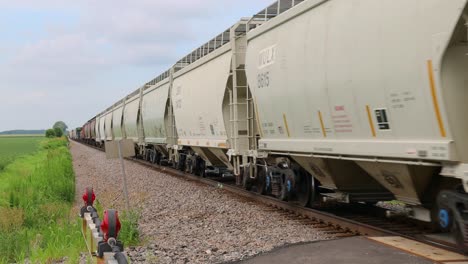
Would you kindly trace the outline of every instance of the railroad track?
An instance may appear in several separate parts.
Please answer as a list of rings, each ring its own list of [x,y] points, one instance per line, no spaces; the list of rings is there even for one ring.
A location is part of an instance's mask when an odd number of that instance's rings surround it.
[[[224,180],[216,180],[213,178],[205,178],[180,171],[170,167],[162,166],[139,159],[133,158],[125,158],[128,160],[142,165],[151,169],[171,175],[180,178],[200,183],[222,189],[239,197],[264,204],[272,208],[271,210],[275,211],[279,210],[284,212],[284,216],[294,218],[306,225],[310,225],[325,233],[331,234],[336,237],[362,236],[375,237],[399,237],[432,246],[455,253],[462,253],[458,248],[455,243],[431,235],[429,229],[425,226],[409,220],[393,219],[389,219],[375,213],[386,209],[357,204],[352,205],[340,204],[316,208],[307,208],[289,202],[281,201],[275,198],[248,191]],[[93,148],[97,150],[105,151],[101,148],[89,145],[79,141],[74,141],[89,147]],[[369,210],[372,208],[376,210]]]

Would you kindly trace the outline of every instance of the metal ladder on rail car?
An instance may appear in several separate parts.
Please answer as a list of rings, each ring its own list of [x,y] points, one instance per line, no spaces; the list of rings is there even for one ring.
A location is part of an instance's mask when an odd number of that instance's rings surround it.
[[[255,148],[256,143],[255,136],[254,104],[250,93],[245,74],[245,62],[247,43],[246,35],[250,27],[248,21],[242,21],[245,23],[240,23],[232,28],[230,33],[232,50],[231,76],[232,78],[232,90],[229,90],[230,108],[230,116],[231,130],[230,145],[234,169],[234,174],[239,176],[242,156],[250,149]],[[244,116],[240,117],[240,111],[242,107],[245,112]],[[236,31],[241,27],[245,27],[244,31]],[[238,186],[240,177],[236,177]]]
[[[144,124],[143,123],[143,108],[142,104],[143,100],[143,94],[145,89],[147,85],[145,85],[140,88],[139,93],[139,100],[138,115],[137,126],[138,142],[140,153],[138,154],[142,155],[145,144]]]
[[[178,150],[173,148],[175,147],[173,146],[178,145],[177,138],[177,133],[176,129],[175,118],[172,101],[173,79],[174,81],[173,76],[175,71],[174,67],[170,68],[169,79],[169,95],[168,116],[170,121],[169,130],[171,131],[167,131],[167,137],[168,141],[167,143],[170,157],[168,157],[170,161],[171,160],[172,160],[176,162],[178,161]]]

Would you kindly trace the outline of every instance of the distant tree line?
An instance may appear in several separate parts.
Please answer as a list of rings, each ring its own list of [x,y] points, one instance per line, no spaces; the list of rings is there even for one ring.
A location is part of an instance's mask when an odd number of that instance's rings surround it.
[[[66,131],[68,127],[63,121],[57,121],[53,126],[52,128],[46,130],[45,132],[45,136],[49,138],[57,137],[61,137],[66,134]]]
[[[45,130],[10,130],[8,131],[4,131],[0,132],[0,135],[35,135],[44,134],[45,132]]]

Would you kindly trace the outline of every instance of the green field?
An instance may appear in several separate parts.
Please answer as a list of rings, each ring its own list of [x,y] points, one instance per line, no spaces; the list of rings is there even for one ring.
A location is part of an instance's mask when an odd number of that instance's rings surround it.
[[[10,163],[14,161],[17,157],[27,155],[33,153],[38,150],[40,141],[45,139],[43,136],[36,135],[20,136],[15,136],[8,135],[4,136],[0,136],[0,172]]]
[[[0,172],[0,263],[51,263],[62,262],[64,257],[68,257],[68,263],[77,263],[79,259],[79,253],[85,249],[80,232],[80,226],[76,216],[76,212],[70,213],[74,200],[75,186],[72,162],[67,140],[63,138],[48,139],[44,138],[0,138],[3,148],[18,149],[15,153],[21,156],[16,158]],[[3,155],[11,153],[2,149]],[[29,152],[33,154],[24,155]]]
[[[24,137],[0,137],[0,158],[7,157],[10,163],[0,171],[0,263],[80,263],[80,253],[86,251],[84,242],[80,231],[81,221],[77,217],[78,212],[72,211],[75,194],[75,180],[72,163],[72,159],[66,138]],[[135,245],[139,244],[138,221],[139,214],[133,212],[122,212],[120,220],[122,224],[122,228],[119,238],[127,245]],[[96,204],[102,217],[103,208],[97,199]]]

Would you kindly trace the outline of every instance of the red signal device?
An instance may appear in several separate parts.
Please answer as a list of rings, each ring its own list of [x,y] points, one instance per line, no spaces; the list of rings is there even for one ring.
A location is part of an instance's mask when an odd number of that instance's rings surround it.
[[[96,197],[93,188],[89,187],[88,187],[82,197],[82,198],[84,202],[85,206],[93,206],[93,204],[95,200]]]
[[[118,212],[115,210],[106,210],[104,213],[104,218],[101,224],[101,230],[104,236],[104,241],[106,242],[111,238],[117,239],[118,235],[119,232],[121,228],[121,224],[118,217]]]

